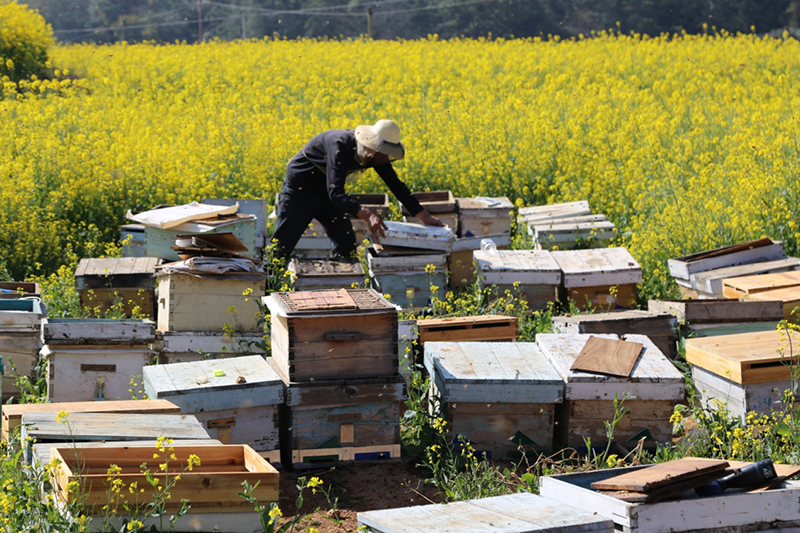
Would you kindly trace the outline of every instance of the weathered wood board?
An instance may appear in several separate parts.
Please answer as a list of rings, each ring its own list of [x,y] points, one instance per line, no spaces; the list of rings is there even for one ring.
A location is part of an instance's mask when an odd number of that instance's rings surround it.
[[[421,319],[416,321],[420,345],[432,341],[461,341],[515,341],[519,334],[518,327],[518,318],[496,315],[481,315],[476,316],[455,317],[436,319]]]
[[[180,414],[180,407],[167,400],[117,400],[111,401],[61,402],[56,402],[36,404],[6,404],[2,406],[2,440],[7,440],[9,435],[21,424],[22,415],[26,413],[58,413],[62,411],[69,413],[96,412],[119,413]]]
[[[793,347],[800,346],[800,333],[773,330],[691,339],[686,339],[686,361],[742,385],[790,379],[791,365],[797,365],[797,352],[789,353],[789,335]]]
[[[328,310],[303,312],[291,309],[283,298],[288,294],[298,295],[303,293],[274,293],[262,299],[271,312],[271,328],[272,360],[277,363],[276,368],[285,381],[302,382],[316,380],[351,378],[391,377],[397,375],[398,368],[397,347],[397,309],[374,290],[358,290],[348,289],[347,293],[354,296],[358,304],[358,309]]]
[[[625,284],[623,285],[604,285],[592,287],[578,287],[570,288],[560,287],[559,292],[559,299],[564,307],[574,307],[580,310],[597,310],[606,311],[632,309],[636,307],[637,297],[637,284]]]
[[[443,272],[446,268],[446,260],[447,254],[440,252],[416,253],[406,255],[384,252],[382,247],[377,245],[368,247],[366,251],[368,267],[370,271],[375,273],[396,272],[424,272],[429,265],[432,265],[434,269]]]
[[[518,220],[522,223],[529,225],[541,221],[547,221],[552,219],[569,218],[591,215],[591,209],[587,200],[581,201],[526,207],[520,208],[518,212]]]
[[[642,281],[642,268],[625,248],[619,247],[613,248],[557,251],[551,252],[554,259],[563,272],[563,286],[568,289],[583,287],[611,286],[637,284]]]
[[[444,225],[444,226],[455,234],[457,231],[460,224],[458,212],[450,212],[448,213],[436,213],[434,216],[440,220]],[[416,217],[404,216],[402,220],[406,223],[420,225],[425,225],[422,221]]]
[[[120,258],[87,258],[81,259],[74,274],[77,291],[92,289],[131,289],[136,288],[153,290],[155,286],[154,274],[157,266],[161,263],[160,259],[152,257],[124,257]]]
[[[202,204],[227,206],[238,204],[238,208],[237,213],[255,216],[255,248],[261,248],[265,246],[265,239],[267,235],[268,219],[268,213],[266,201],[260,198],[243,199],[229,198],[206,198],[201,201]]]
[[[507,197],[478,197],[474,198],[457,198],[459,217],[459,237],[484,236],[503,234],[510,234],[511,220],[513,216],[514,206]]]
[[[593,482],[591,488],[597,490],[624,490],[640,492],[646,492],[663,487],[676,482],[696,477],[702,476],[707,473],[724,471],[729,465],[728,461],[691,457],[679,459],[656,464],[644,469],[633,470]]]
[[[291,462],[296,469],[326,467],[344,463],[370,463],[391,461],[396,463],[401,457],[401,446],[397,444],[388,444],[386,445],[360,446],[325,448],[320,448],[309,450],[293,450],[291,456]]]
[[[295,274],[294,286],[295,290],[306,290],[350,287],[363,285],[365,278],[364,268],[358,260],[346,260],[330,259],[326,260],[312,259],[292,258],[287,269]]]
[[[741,298],[761,292],[800,286],[800,271],[790,271],[770,274],[762,274],[723,279],[723,295],[728,298]]]
[[[141,447],[150,448],[154,449],[158,447],[158,440],[149,440],[133,441],[130,440],[126,441],[99,441],[69,442],[67,446],[73,449],[96,448],[118,448]],[[63,444],[50,442],[48,443],[36,443],[32,445],[31,452],[31,464],[34,468],[47,466],[51,459],[51,450],[55,447],[63,446]],[[222,444],[218,439],[173,439],[172,446],[201,446],[214,445],[218,446]]]
[[[760,262],[777,260],[786,258],[783,242],[774,242],[767,238],[761,239],[692,254],[676,258],[668,259],[668,268],[673,277],[689,281],[691,274],[720,268]]]
[[[717,301],[709,300],[649,300],[648,307],[649,312],[673,314],[679,321],[691,325],[700,324],[744,322],[755,322],[759,321],[770,322],[781,320],[783,312],[779,301],[721,300]]]
[[[221,331],[156,331],[156,339],[153,344],[153,350],[158,353],[160,363],[164,364],[180,359],[184,362],[213,358],[228,357],[246,354],[264,354],[263,350],[256,345],[264,341],[263,333],[237,333],[232,337]]]
[[[257,301],[265,292],[265,281],[263,277],[256,277],[252,280],[238,279],[216,279],[207,276],[202,278],[175,272],[158,275],[158,297],[157,326],[159,331],[195,331],[199,330],[222,331],[225,324],[231,324],[236,331],[251,331],[255,329],[260,315]],[[233,316],[229,308],[234,308]],[[245,296],[245,291],[251,295]]]
[[[115,400],[131,397],[131,382],[137,380],[142,373],[143,368],[150,363],[151,351],[147,346],[99,345],[44,345],[40,352],[47,362],[48,399],[53,402],[73,402],[97,400]]]
[[[436,504],[358,513],[358,523],[372,533],[481,533],[489,531],[500,533],[571,533],[600,532],[613,533],[613,524],[611,520],[568,505],[556,504],[530,493],[523,492],[515,494],[445,504]]]
[[[594,313],[552,317],[553,331],[557,333],[611,333],[619,335],[628,334],[646,334],[670,360],[677,358],[678,324],[676,317],[669,313],[638,310],[623,310],[604,313]]]
[[[512,285],[517,282],[524,285],[542,285],[555,287],[561,283],[562,277],[561,269],[551,252],[532,250],[498,250],[494,252],[476,250],[473,254],[474,259],[477,263],[483,285]]]
[[[233,233],[249,250],[240,254],[246,257],[254,258],[258,246],[256,238],[257,228],[257,221],[256,216],[239,214],[225,216],[213,221],[208,219],[196,222],[187,222],[173,228],[163,229],[147,226],[145,228],[145,255],[149,257],[156,257],[168,261],[176,261],[180,260],[177,252],[172,249],[178,236],[195,233]]]
[[[748,412],[752,411],[762,415],[770,414],[774,409],[779,409],[783,406],[780,402],[782,392],[792,387],[790,379],[742,385],[698,366],[692,365],[692,377],[703,407],[715,410],[719,408],[718,402],[724,403],[731,417],[738,417],[744,420]]]
[[[385,245],[409,248],[433,250],[448,252],[452,250],[453,243],[455,239],[455,233],[451,230],[446,228],[390,221],[385,221],[386,226],[385,235],[380,242]]]
[[[746,264],[709,270],[690,275],[688,281],[676,278],[676,282],[683,284],[701,294],[719,297],[723,294],[723,280],[732,278],[772,273],[795,271],[800,268],[800,258],[789,257],[787,258]]]
[[[533,237],[536,242],[542,244],[556,244],[561,248],[581,240],[591,240],[606,241],[616,236],[616,228],[614,224],[606,219],[592,221],[580,222],[568,220],[557,220],[534,224],[529,227],[529,233],[533,232]]]
[[[629,471],[651,467],[650,466],[600,470],[595,472],[547,476],[540,478],[540,496],[566,506],[580,500],[582,509],[614,521],[618,531],[625,533],[704,533],[769,531],[775,533],[795,530],[782,528],[781,523],[797,527],[800,520],[800,509],[795,505],[800,493],[800,482],[787,481],[780,488],[767,491],[743,493],[733,493],[699,499],[683,499],[647,504],[626,502],[590,489],[590,483]],[[763,529],[771,523],[773,529]]]
[[[21,391],[17,381],[24,377],[35,378],[35,370],[38,359],[39,347],[24,349],[15,349],[4,347],[3,342],[3,336],[0,334],[0,355],[2,358],[3,372],[2,377],[2,402],[5,403],[13,397],[19,400],[19,396]],[[30,343],[40,345],[37,339],[31,339]]]
[[[575,360],[570,368],[571,370],[610,375],[620,377],[628,377],[639,357],[643,348],[642,344],[614,339],[606,339],[598,337],[590,337]]]
[[[145,346],[155,341],[155,323],[147,319],[54,318],[44,318],[42,322],[42,336],[45,344],[52,346],[115,345],[124,346]]]
[[[748,296],[748,299],[759,301],[767,301],[772,302],[777,301],[781,303],[783,311],[783,318],[793,323],[800,321],[800,287],[790,287],[787,288],[771,290],[755,293]]]
[[[32,298],[28,299],[0,299],[0,328],[7,331],[12,330],[39,330],[41,321],[44,315],[41,301],[37,298]]]
[[[447,190],[433,191],[413,192],[412,195],[419,201],[421,206],[431,214],[452,213],[456,212],[456,201],[451,191]],[[401,203],[401,211],[403,215],[410,215],[410,214]]]

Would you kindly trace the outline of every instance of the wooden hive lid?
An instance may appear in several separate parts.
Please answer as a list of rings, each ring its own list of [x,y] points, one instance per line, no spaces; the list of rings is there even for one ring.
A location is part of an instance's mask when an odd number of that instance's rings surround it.
[[[356,313],[397,312],[396,307],[390,303],[374,289],[332,289],[324,290],[273,293],[264,299],[272,311],[287,316],[320,315],[329,314]]]
[[[556,370],[534,343],[498,342],[427,342],[425,346],[424,365],[447,401],[499,403],[560,403],[563,398],[564,382]]]
[[[562,270],[564,283],[567,288],[617,285],[622,284],[636,284],[642,282],[642,268],[627,250],[621,246],[609,248],[553,251],[552,256]]]

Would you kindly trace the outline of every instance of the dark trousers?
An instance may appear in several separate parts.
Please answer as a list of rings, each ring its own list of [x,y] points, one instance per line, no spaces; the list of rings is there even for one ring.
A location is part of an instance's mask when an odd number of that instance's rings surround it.
[[[325,195],[302,191],[291,187],[284,180],[276,210],[276,224],[273,240],[277,242],[275,252],[276,257],[286,258],[291,254],[305,230],[314,218],[318,220],[331,240],[334,244],[334,254],[338,257],[351,257],[356,249],[356,240],[352,225],[348,216],[343,212]]]

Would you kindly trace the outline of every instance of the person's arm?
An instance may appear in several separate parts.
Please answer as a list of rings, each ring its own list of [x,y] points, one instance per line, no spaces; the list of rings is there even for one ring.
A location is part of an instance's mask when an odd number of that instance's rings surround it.
[[[403,205],[412,217],[417,217],[424,225],[439,226],[445,226],[440,220],[432,215],[420,205],[419,201],[412,195],[405,183],[401,181],[390,163],[373,167],[392,192]]]

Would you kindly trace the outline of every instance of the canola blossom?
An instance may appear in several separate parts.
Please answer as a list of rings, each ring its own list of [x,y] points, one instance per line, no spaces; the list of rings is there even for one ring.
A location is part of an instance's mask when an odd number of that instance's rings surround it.
[[[644,266],[644,297],[675,295],[665,259],[764,236],[785,241],[788,251],[797,252],[800,194],[800,95],[792,81],[800,78],[800,46],[795,39],[722,34],[711,36],[643,36],[603,33],[586,39],[369,41],[265,40],[162,45],[138,44],[56,46],[49,53],[60,81],[27,81],[19,93],[6,84],[0,104],[0,262],[16,277],[53,272],[70,256],[94,257],[103,243],[117,239],[126,211],[217,197],[275,199],[289,158],[314,134],[330,128],[352,128],[387,116],[400,123],[407,155],[395,168],[412,190],[451,190],[456,196],[505,195],[520,206],[588,199],[594,212],[607,214],[620,230],[619,242]],[[379,178],[370,170],[348,186],[351,192],[385,191]]]

